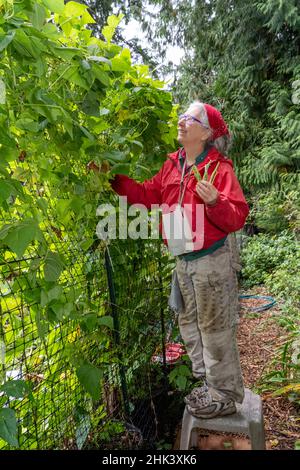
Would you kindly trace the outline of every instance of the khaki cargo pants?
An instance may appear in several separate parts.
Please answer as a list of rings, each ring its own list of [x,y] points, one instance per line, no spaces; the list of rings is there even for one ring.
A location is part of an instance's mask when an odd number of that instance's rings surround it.
[[[178,258],[176,269],[179,283],[185,306],[184,311],[180,313],[178,319],[180,331],[189,356],[192,362],[193,374],[196,378],[206,375],[206,379],[211,390],[216,392],[216,396],[221,398],[230,397],[240,404],[243,400],[244,390],[236,338],[239,308],[238,299],[238,286],[236,272],[239,268],[239,263],[235,242],[234,235],[229,235],[224,245],[213,253],[192,261],[186,261]]]

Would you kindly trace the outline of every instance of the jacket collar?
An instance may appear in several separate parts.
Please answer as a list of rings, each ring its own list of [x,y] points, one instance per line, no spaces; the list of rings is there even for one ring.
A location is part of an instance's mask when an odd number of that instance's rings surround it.
[[[226,158],[213,146],[211,146],[208,150],[208,151],[205,157],[201,162],[197,164],[198,168],[201,168],[210,161],[213,162],[217,161],[221,161],[227,163],[233,167],[233,163],[230,159]],[[185,154],[184,149],[180,148],[177,151],[172,153],[168,155],[168,159],[172,161],[173,165],[177,167],[178,171],[181,171],[180,160],[180,156],[181,152],[185,159]]]
[[[197,166],[204,161],[209,151],[209,148],[207,148],[196,157],[195,163]],[[181,168],[183,168],[184,163],[186,156],[186,154],[184,149],[179,150],[179,154],[178,158]]]

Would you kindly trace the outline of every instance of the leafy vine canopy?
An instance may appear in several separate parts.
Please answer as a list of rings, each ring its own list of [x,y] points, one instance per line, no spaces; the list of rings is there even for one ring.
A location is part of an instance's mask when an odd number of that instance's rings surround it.
[[[88,25],[94,22],[86,6],[72,1],[65,4],[63,0],[17,1],[7,0],[0,3],[0,205],[8,217],[0,231],[0,242],[19,256],[23,256],[29,244],[35,240],[43,246],[45,239],[43,223],[49,213],[49,197],[55,204],[57,221],[67,227],[81,227],[82,220],[94,230],[95,226],[95,207],[105,192],[109,190],[108,174],[87,173],[86,164],[93,159],[99,165],[109,161],[112,173],[132,174],[137,178],[150,177],[160,165],[168,150],[173,149],[176,136],[175,113],[171,94],[164,89],[164,83],[150,78],[148,66],[142,64],[132,65],[130,50],[113,43],[114,32],[123,16],[111,16],[102,31],[102,39],[95,37]],[[59,197],[63,190],[64,200]]]
[[[74,385],[80,382],[93,399],[99,399],[103,372],[103,361],[112,364],[107,358],[113,324],[108,307],[103,260],[103,247],[95,234],[97,222],[96,210],[99,203],[116,198],[110,189],[109,176],[115,173],[129,174],[140,180],[150,177],[160,166],[168,151],[174,148],[176,133],[176,109],[172,103],[172,96],[164,87],[164,83],[151,78],[148,67],[142,64],[132,64],[130,51],[114,43],[113,36],[122,16],[110,16],[100,38],[94,36],[90,26],[94,22],[85,5],[71,1],[64,5],[64,0],[0,0],[0,264],[1,268],[0,325],[0,385],[0,433],[0,445],[22,446],[30,430],[34,429],[36,423],[24,424],[28,416],[35,416],[31,408],[47,405],[47,414],[56,417],[52,405],[59,411],[60,403],[51,402],[53,396],[59,401],[65,379],[69,378],[72,388],[67,400],[75,405],[77,401]],[[24,374],[17,380],[10,380],[8,373],[16,367],[40,375],[42,382],[29,389]],[[88,171],[90,160],[99,165],[110,166],[110,173]],[[102,351],[95,361],[86,345],[93,340]],[[38,437],[33,437],[30,446],[35,448],[46,432],[41,424]],[[56,389],[44,388],[43,381],[54,380]],[[18,418],[26,432],[21,435],[18,443]],[[18,399],[24,397],[25,405],[17,409]],[[31,338],[25,349],[24,332]],[[7,408],[7,396],[16,398]],[[63,331],[59,337],[58,324]],[[76,369],[77,378],[70,370]],[[59,417],[67,420],[61,412]]]

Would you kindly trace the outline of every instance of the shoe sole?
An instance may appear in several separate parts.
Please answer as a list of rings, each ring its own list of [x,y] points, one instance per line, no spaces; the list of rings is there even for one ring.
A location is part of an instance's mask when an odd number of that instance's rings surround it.
[[[237,411],[236,406],[231,407],[224,410],[221,410],[219,413],[214,411],[209,414],[205,414],[197,413],[197,409],[194,410],[191,406],[187,405],[187,411],[193,416],[200,419],[210,419],[218,417],[220,417],[236,413]]]

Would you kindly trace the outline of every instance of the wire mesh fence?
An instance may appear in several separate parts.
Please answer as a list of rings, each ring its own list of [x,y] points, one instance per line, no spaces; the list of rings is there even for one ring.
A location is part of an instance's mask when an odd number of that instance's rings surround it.
[[[115,240],[107,247],[97,239],[87,245],[85,241],[92,236],[83,223],[81,231],[67,229],[56,218],[57,211],[61,211],[64,204],[63,192],[56,194],[57,200],[53,200],[53,193],[44,190],[43,198],[47,203],[47,223],[43,222],[42,232],[47,241],[47,251],[39,242],[30,243],[24,255],[19,256],[5,244],[0,249],[1,280],[0,284],[1,318],[0,326],[1,378],[0,396],[2,425],[0,429],[0,449],[12,448],[31,449],[136,448],[155,441],[157,433],[157,421],[153,398],[162,389],[165,382],[164,370],[161,364],[152,364],[151,357],[158,348],[163,350],[165,328],[170,320],[167,303],[172,263],[159,240]],[[17,209],[11,211],[9,202],[1,214],[1,227],[18,219]],[[26,226],[19,237],[26,237]],[[37,187],[30,187],[30,191],[38,191]]]

